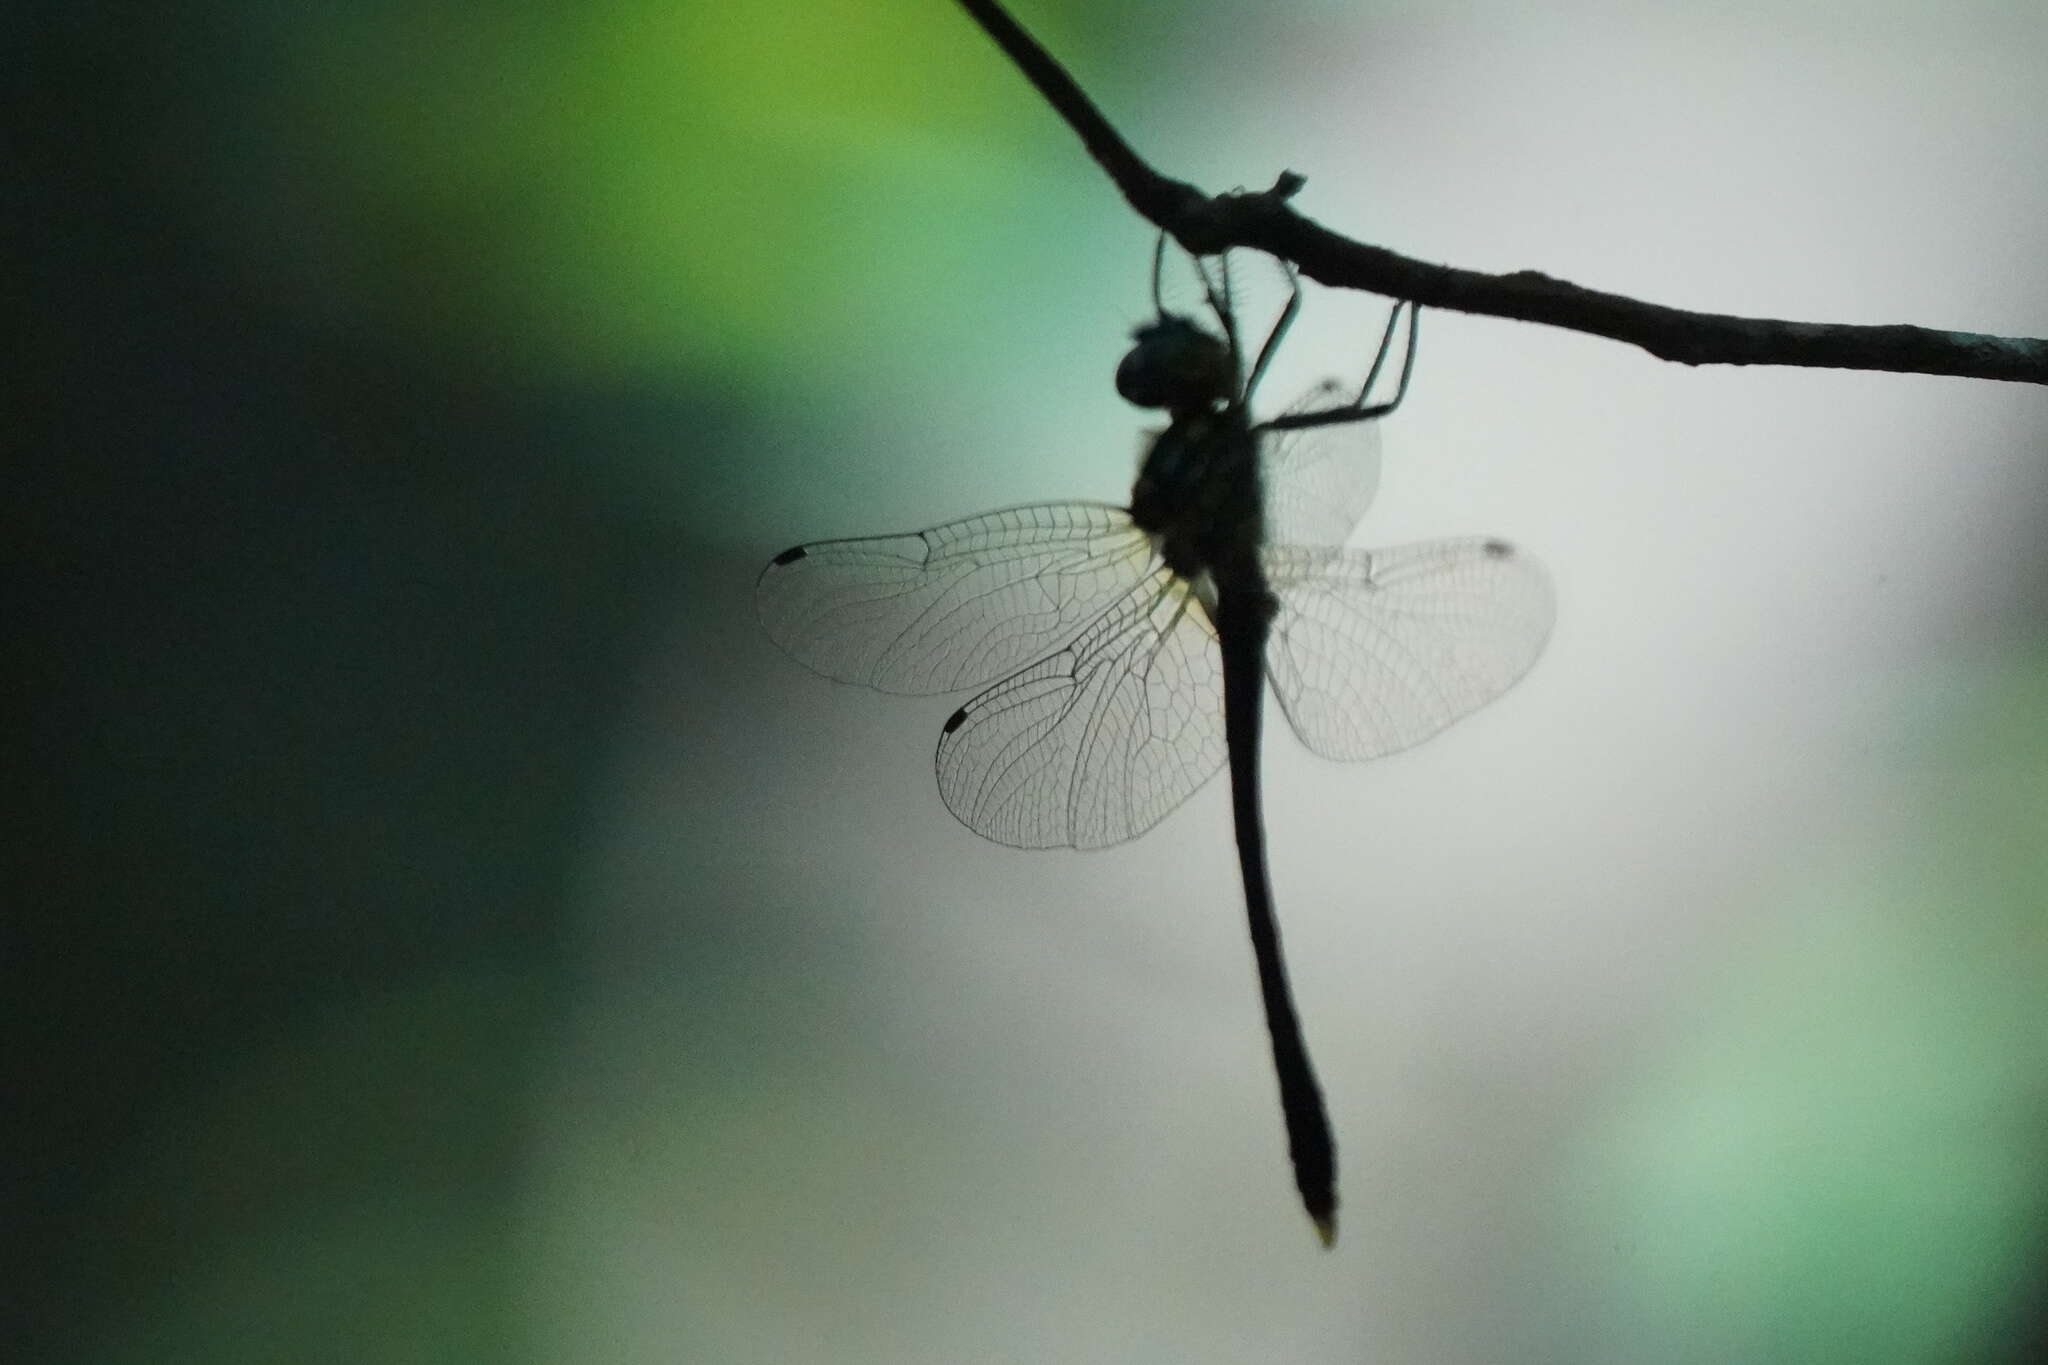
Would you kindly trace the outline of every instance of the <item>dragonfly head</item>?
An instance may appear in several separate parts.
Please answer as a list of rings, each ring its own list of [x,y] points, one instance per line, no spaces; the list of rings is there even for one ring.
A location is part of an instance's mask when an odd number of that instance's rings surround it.
[[[1136,406],[1180,412],[1207,410],[1229,399],[1236,379],[1230,349],[1225,341],[1182,316],[1164,312],[1157,321],[1142,325],[1133,332],[1134,345],[1118,365],[1116,384],[1119,395]]]

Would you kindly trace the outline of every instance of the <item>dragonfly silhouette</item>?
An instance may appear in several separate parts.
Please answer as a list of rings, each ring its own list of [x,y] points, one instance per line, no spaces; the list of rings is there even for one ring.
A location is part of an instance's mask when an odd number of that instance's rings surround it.
[[[1289,991],[1266,871],[1258,763],[1263,680],[1269,677],[1291,727],[1312,752],[1342,761],[1374,758],[1415,745],[1504,692],[1534,664],[1553,622],[1552,592],[1541,568],[1504,540],[1471,537],[1369,551],[1342,548],[1377,486],[1377,425],[1404,397],[1415,350],[1415,308],[1396,302],[1362,388],[1343,403],[1327,383],[1280,417],[1254,422],[1249,404],[1300,304],[1299,281],[1288,267],[1289,298],[1247,372],[1224,258],[1216,272],[1193,260],[1216,331],[1166,308],[1161,296],[1164,237],[1153,258],[1154,320],[1138,328],[1116,375],[1120,395],[1169,419],[1150,439],[1127,509],[1086,501],[1019,506],[900,535],[813,542],[776,555],[757,583],[758,613],[775,643],[818,674],[894,693],[925,694],[985,687],[945,722],[935,756],[939,791],[953,815],[979,835],[1016,848],[1107,847],[1144,833],[1229,762],[1241,875],[1295,1180],[1325,1246],[1335,1242],[1335,1145]],[[1407,306],[1407,341],[1393,398],[1368,403]]]

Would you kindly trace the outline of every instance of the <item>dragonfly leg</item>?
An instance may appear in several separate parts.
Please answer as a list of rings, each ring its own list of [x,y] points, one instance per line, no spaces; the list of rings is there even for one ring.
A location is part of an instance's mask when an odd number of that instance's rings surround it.
[[[1227,251],[1219,255],[1220,286],[1213,281],[1199,257],[1192,258],[1202,281],[1208,305],[1217,318],[1225,334],[1231,357],[1233,377],[1243,373],[1240,341],[1236,324],[1229,273],[1229,256]]]
[[[1226,339],[1231,358],[1233,375],[1242,375],[1241,349],[1229,284],[1228,252],[1219,253],[1219,274],[1213,278],[1202,258],[1190,252],[1189,259],[1201,284],[1207,306],[1217,319]]]
[[[1291,263],[1281,260],[1280,264],[1288,279],[1290,291],[1287,302],[1264,343],[1245,386],[1241,401],[1248,406],[1281,341],[1292,324],[1299,310],[1301,294],[1298,272]],[[1386,347],[1383,339],[1382,354]]]
[[[1395,328],[1405,303],[1409,313],[1409,323],[1400,376],[1394,397],[1375,411],[1375,415],[1384,415],[1395,409],[1405,395],[1414,358],[1419,308],[1414,303],[1397,300],[1390,309],[1387,324],[1373,362],[1352,406],[1363,409],[1389,352]]]
[[[1163,264],[1168,236],[1165,230],[1161,228],[1155,246],[1151,277],[1151,290],[1156,314],[1163,319],[1166,315],[1163,302],[1162,283]]]
[[[1396,301],[1391,310],[1376,357],[1356,398],[1341,407],[1281,415],[1261,425],[1270,429],[1296,429],[1379,419],[1394,411],[1405,396],[1409,384],[1417,342],[1419,306],[1410,301]],[[1367,400],[1391,349],[1394,333],[1404,308],[1408,314],[1408,326],[1399,379],[1393,397],[1384,403],[1368,404]]]

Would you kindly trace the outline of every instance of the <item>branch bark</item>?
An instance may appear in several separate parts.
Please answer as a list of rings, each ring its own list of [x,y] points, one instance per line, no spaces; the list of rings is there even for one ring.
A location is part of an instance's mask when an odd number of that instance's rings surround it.
[[[1436,308],[1552,325],[1631,343],[1662,359],[1688,364],[1783,365],[1921,373],[2048,384],[2048,340],[1939,330],[1906,324],[1871,325],[1800,322],[1683,310],[1587,288],[1531,270],[1492,274],[1421,261],[1350,239],[1296,212],[1288,201],[1304,181],[1285,171],[1268,191],[1208,195],[1192,184],[1159,173],[1134,150],[1070,76],[995,0],[958,0],[1069,125],[1136,211],[1197,255],[1246,246],[1290,261],[1309,277],[1329,286],[1363,290]]]

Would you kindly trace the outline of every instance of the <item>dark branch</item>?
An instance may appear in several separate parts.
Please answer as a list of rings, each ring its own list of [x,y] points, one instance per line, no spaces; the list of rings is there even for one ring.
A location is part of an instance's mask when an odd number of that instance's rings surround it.
[[[1660,358],[1690,364],[1767,364],[1892,371],[2048,383],[2048,341],[1936,330],[1915,326],[1804,323],[1675,309],[1586,288],[1530,270],[1497,275],[1419,261],[1344,237],[1299,214],[1287,202],[1303,181],[1288,171],[1268,191],[1214,195],[1157,172],[1135,152],[1061,66],[993,0],[959,0],[1076,133],[1136,211],[1197,255],[1237,247],[1257,249],[1296,264],[1304,274],[1328,286],[1358,289],[1427,306],[1553,325],[1634,344]]]

